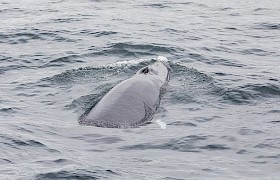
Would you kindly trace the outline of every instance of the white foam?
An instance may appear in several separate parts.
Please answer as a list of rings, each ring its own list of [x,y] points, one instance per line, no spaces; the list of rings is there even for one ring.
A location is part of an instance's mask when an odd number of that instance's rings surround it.
[[[158,56],[157,59],[157,60],[165,62],[168,62],[168,59],[166,57],[162,56]]]
[[[139,63],[147,61],[148,60],[142,59],[134,59],[136,60],[122,61],[116,62],[108,65],[106,66],[112,67],[116,67],[126,65],[132,65],[139,64]]]
[[[160,127],[162,129],[166,129],[167,124],[164,122],[163,122],[159,119],[158,118],[157,123]]]

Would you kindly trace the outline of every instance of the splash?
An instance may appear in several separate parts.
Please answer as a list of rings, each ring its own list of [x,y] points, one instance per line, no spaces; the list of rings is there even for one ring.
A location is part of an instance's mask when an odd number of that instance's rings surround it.
[[[160,127],[162,129],[166,129],[167,125],[167,124],[159,119],[158,118],[157,123]]]

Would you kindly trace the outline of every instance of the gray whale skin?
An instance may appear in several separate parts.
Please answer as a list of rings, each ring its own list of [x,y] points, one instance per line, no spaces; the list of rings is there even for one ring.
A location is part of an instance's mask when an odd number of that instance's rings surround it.
[[[79,119],[79,123],[83,125],[89,125],[101,127],[114,128],[121,128],[136,127],[145,123],[151,120],[156,110],[159,105],[160,100],[162,91],[165,87],[169,81],[169,77],[170,67],[161,59],[167,60],[166,58],[161,56],[157,58],[155,63],[149,66],[145,67],[141,69],[132,77],[128,79],[123,81],[110,90],[107,94],[103,96],[99,102],[86,114],[81,116]]]

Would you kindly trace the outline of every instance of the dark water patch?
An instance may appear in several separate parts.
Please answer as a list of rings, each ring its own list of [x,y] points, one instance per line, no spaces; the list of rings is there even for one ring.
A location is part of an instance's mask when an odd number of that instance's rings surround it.
[[[237,140],[235,137],[231,136],[223,136],[219,138],[224,139],[230,142],[236,142]]]
[[[185,180],[180,178],[175,178],[167,176],[168,177],[164,177],[163,180]]]
[[[64,154],[58,150],[50,148],[46,148],[46,152],[47,151],[51,153],[55,153]]]
[[[241,14],[239,13],[232,13],[228,15],[232,16],[241,16]]]
[[[187,30],[180,30],[172,28],[166,28],[161,31],[166,32],[177,34],[184,34],[190,32]]]
[[[53,160],[40,160],[36,161],[36,163],[40,163],[52,165],[63,164],[67,165],[65,164],[71,164],[74,162],[72,161],[67,159],[61,158]]]
[[[258,156],[255,158],[262,159],[280,159],[280,154],[276,154],[278,155],[263,156]]]
[[[200,170],[208,172],[212,172],[215,171],[209,168],[204,168]]]
[[[31,40],[36,40],[41,39],[41,36],[37,34],[30,32],[19,32],[21,33],[7,34],[2,34],[1,32],[0,37],[0,43],[16,44],[20,44],[29,42]]]
[[[233,30],[235,31],[240,30],[238,28],[234,27],[225,27],[224,29],[229,30]]]
[[[239,134],[242,135],[251,135],[260,134],[264,132],[260,130],[254,130],[246,128],[243,127],[240,131],[239,129]]]
[[[35,132],[26,128],[22,127],[18,126],[20,127],[17,127],[17,130],[24,132],[33,133]]]
[[[280,24],[276,23],[259,23],[261,24],[257,24],[252,28],[256,29],[265,30],[279,30],[280,28]]]
[[[30,97],[36,96],[36,94],[31,94],[23,93],[20,93],[16,94],[17,96]]]
[[[280,149],[280,147],[275,146],[273,143],[268,143],[264,142],[266,143],[260,143],[253,147],[257,148],[272,149]]]
[[[22,65],[24,64],[18,63],[14,63],[16,64],[8,65],[0,67],[0,73],[1,71],[3,75],[5,72],[14,70],[29,69],[33,67]]]
[[[269,97],[278,96],[280,95],[280,87],[276,85],[272,84],[256,84],[258,85],[254,85],[250,88],[253,88],[251,89],[257,92],[259,96]]]
[[[156,8],[160,9],[167,8],[171,8],[169,6],[159,3],[150,3],[152,4],[147,4],[143,5],[143,7]]]
[[[87,139],[86,142],[88,142],[92,144],[112,144],[117,143],[123,141],[121,138],[117,137],[101,137],[103,138],[91,139]]]
[[[212,121],[212,120],[222,118],[219,116],[214,116],[210,117],[195,117],[194,120],[201,123],[201,122],[205,122]]]
[[[192,5],[197,3],[190,1],[186,2],[167,2],[164,4],[175,5]]]
[[[276,123],[280,123],[280,120],[274,120],[276,121],[271,121],[271,123],[276,124]]]
[[[275,78],[269,78],[270,81],[274,81],[278,82],[279,80]]]
[[[237,89],[231,89],[233,88],[225,90],[221,89],[221,94],[220,94],[222,98],[221,100],[222,102],[226,102],[237,105],[248,104],[252,103],[252,102],[254,99],[254,97],[251,92],[246,91],[241,88]]]
[[[16,7],[12,8],[4,8],[0,10],[0,12],[2,15],[5,14],[11,14],[20,13],[24,13],[25,11],[26,10],[19,8]],[[8,3],[0,3],[5,5]]]
[[[280,87],[273,84],[248,84],[243,86],[242,86],[225,90],[224,90],[222,95],[223,99],[223,100],[230,101],[235,104],[246,104],[253,103],[255,99],[256,100],[265,100],[265,98],[273,98],[280,95]]]
[[[134,145],[121,147],[120,149],[127,150],[140,150],[159,149],[164,150],[168,149],[169,150],[173,150],[181,152],[200,152],[201,149],[205,149],[204,146],[200,147],[195,144],[199,143],[199,142],[207,140],[208,138],[207,136],[195,135],[192,135],[177,139],[171,139],[170,141],[161,143],[155,142],[157,143],[147,143]]]
[[[166,125],[180,126],[185,126],[196,127],[197,125],[193,123],[180,121],[174,121],[176,122],[169,123]]]
[[[104,136],[100,134],[95,134],[91,133],[93,134],[85,134],[78,136],[74,136],[70,138],[72,138],[80,140],[84,140],[86,138],[90,138],[88,139],[95,138],[100,138]]]
[[[248,49],[241,51],[242,54],[247,55],[253,55],[262,56],[266,56],[274,54],[274,52],[270,52],[260,49],[255,48],[253,49]]]
[[[19,112],[17,111],[21,109],[20,108],[12,107],[7,107],[3,108],[0,108],[0,112],[3,116],[5,114],[6,115],[13,114]]]
[[[117,34],[117,32],[113,31],[95,31],[91,29],[85,29],[79,32],[81,33],[79,34],[92,35],[96,37],[108,36]]]
[[[250,152],[246,151],[248,150],[242,149],[237,152],[236,153],[241,155],[244,154],[248,154]]]
[[[76,169],[72,170],[63,170],[55,172],[43,173],[39,174],[35,176],[35,179],[41,180],[42,179],[51,179],[49,180],[58,179],[68,179],[75,180],[73,179],[86,180],[91,180],[107,178],[113,178],[113,177],[117,178],[119,175],[119,174],[111,170],[93,170],[79,169]]]
[[[0,135],[0,138],[4,140],[1,142],[0,143],[2,143],[12,148],[19,149],[24,146],[35,147],[46,147],[45,145],[38,141],[34,140],[25,140],[18,138],[17,138],[10,136],[4,135]]]
[[[260,11],[269,10],[266,8],[258,8],[254,9],[254,11]]]
[[[0,163],[1,165],[6,164],[14,164],[12,161],[6,158],[0,158]]]
[[[230,7],[229,7],[221,7],[216,10],[221,11],[229,11],[234,9]]]
[[[55,23],[68,23],[81,21],[81,19],[77,18],[57,18],[55,19],[51,19],[51,21],[53,21]]]
[[[267,164],[269,162],[265,161],[250,161],[251,163],[260,164]]]
[[[221,72],[215,72],[216,75],[221,76],[228,76],[228,74]]]
[[[202,149],[211,150],[209,151],[216,150],[228,150],[231,148],[224,146],[226,145],[220,144],[212,144],[208,145],[199,147]]]

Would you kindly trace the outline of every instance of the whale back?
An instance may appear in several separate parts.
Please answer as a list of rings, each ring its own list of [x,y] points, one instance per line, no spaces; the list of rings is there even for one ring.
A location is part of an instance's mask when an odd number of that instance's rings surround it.
[[[79,120],[80,124],[87,125],[91,125],[101,127],[121,128],[134,127],[138,126],[147,122],[151,120],[159,104],[160,98],[161,89],[169,78],[168,75],[169,71],[165,65],[160,62],[155,62],[152,66],[148,66],[141,69],[136,73],[136,75],[122,82],[109,91],[91,110],[87,115],[82,116]]]

